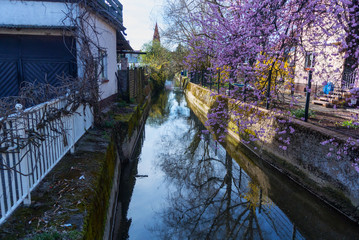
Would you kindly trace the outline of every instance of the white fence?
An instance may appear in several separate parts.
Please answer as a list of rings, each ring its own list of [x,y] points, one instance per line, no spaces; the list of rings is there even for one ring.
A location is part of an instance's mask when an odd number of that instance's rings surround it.
[[[354,70],[356,71],[345,71],[343,72],[342,83],[342,88],[345,89],[350,89],[354,87],[359,87],[358,77],[358,70]]]
[[[62,109],[66,104],[66,99],[60,99],[48,102],[25,110],[22,114],[16,114],[10,117],[6,121],[6,126],[0,129],[0,138],[10,140],[0,145],[0,224],[23,202],[28,204],[31,200],[30,193],[48,173],[74,145],[92,125],[93,121],[93,115],[89,106],[80,106],[75,113],[65,116],[64,114],[50,121],[50,117],[51,109]],[[47,124],[40,124],[48,119]]]

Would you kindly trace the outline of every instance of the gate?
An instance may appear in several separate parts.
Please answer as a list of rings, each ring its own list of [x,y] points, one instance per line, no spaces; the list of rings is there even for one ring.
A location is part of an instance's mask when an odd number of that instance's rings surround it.
[[[15,96],[19,94],[19,90],[23,82],[28,82],[33,83],[37,82],[50,84],[54,86],[59,86],[61,82],[59,78],[69,76],[76,77],[76,52],[74,39],[70,37],[56,36],[41,36],[19,35],[0,35],[0,97]]]

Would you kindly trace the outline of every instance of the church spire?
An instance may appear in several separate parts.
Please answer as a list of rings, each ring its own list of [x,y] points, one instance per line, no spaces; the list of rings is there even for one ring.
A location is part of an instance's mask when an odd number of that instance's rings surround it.
[[[160,37],[158,28],[157,21],[156,23],[153,37],[153,41],[157,41],[160,42]]]

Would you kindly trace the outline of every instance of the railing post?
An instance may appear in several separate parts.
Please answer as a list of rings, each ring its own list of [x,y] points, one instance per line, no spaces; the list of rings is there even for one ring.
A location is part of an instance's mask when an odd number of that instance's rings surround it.
[[[71,136],[72,140],[72,145],[70,151],[71,154],[74,154],[75,152],[75,118],[76,114],[73,114],[72,117],[72,122],[71,120],[72,128],[72,132]]]
[[[246,102],[246,91],[247,79],[247,75],[246,73],[244,79],[243,94],[243,102]]]
[[[69,122],[71,125],[70,132],[71,130],[70,139],[71,137],[71,142],[70,153],[73,154],[74,154],[75,150],[75,132],[74,125],[75,119],[74,119],[76,115],[77,114],[73,114],[71,115],[70,116],[71,120],[70,118]],[[66,95],[67,100],[69,98],[71,94],[71,90],[69,89],[68,88]]]
[[[218,78],[217,87],[218,93],[219,95],[220,85],[220,70],[218,70]]]
[[[27,206],[31,205],[31,195],[30,191],[31,185],[30,181],[31,171],[31,166],[29,166],[30,162],[28,157],[26,156],[28,155],[23,142],[26,137],[25,131],[26,123],[25,125],[25,120],[21,115],[23,110],[23,106],[21,104],[17,104],[16,103],[15,108],[17,112],[17,116],[15,120],[17,124],[16,128],[18,139],[19,156],[21,176],[21,180],[23,188],[23,195],[27,194],[26,195],[23,201],[24,205]]]

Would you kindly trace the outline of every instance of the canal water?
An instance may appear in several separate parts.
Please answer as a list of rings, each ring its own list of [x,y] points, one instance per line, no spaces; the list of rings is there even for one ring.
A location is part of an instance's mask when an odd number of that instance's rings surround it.
[[[121,218],[115,223],[120,228],[115,231],[113,239],[134,239],[138,240],[157,239],[334,239],[359,239],[359,227],[320,201],[279,173],[262,163],[259,159],[251,158],[238,151],[227,152],[224,147],[216,143],[210,135],[203,133],[204,127],[188,106],[184,95],[180,90],[166,90],[156,99],[151,109],[135,153],[123,172],[119,199],[121,207]]]

